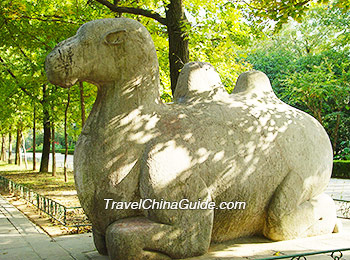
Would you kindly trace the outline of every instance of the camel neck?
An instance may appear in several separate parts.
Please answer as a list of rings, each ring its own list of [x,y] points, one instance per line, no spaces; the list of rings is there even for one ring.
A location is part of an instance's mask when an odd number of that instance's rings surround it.
[[[107,112],[113,114],[124,113],[128,113],[137,109],[141,109],[155,105],[160,103],[159,90],[159,80],[158,75],[154,74],[145,74],[148,76],[136,76],[131,79],[127,80],[123,79],[100,86],[98,91],[99,101],[101,106],[105,107],[109,111]]]

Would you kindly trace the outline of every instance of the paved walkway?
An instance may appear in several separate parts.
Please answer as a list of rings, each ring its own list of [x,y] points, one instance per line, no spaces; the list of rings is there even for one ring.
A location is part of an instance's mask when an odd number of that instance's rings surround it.
[[[108,260],[108,257],[99,255],[96,251],[93,243],[91,234],[68,235],[59,237],[51,238],[45,233],[26,218],[23,214],[10,204],[0,195],[0,260],[39,260],[43,259],[52,260],[69,260],[73,259],[78,260]],[[276,253],[283,255],[316,251],[345,248],[350,248],[350,220],[342,219],[343,227],[343,231],[340,233],[289,241],[273,242],[261,237],[245,238],[227,242],[217,245],[213,245],[208,253],[203,256],[190,259],[207,260],[256,259],[266,257],[271,257]],[[332,194],[334,198],[350,200],[350,180],[332,180],[326,192]],[[310,256],[306,259],[319,260],[333,259],[327,254],[322,255]],[[350,260],[350,251],[344,251],[344,255],[342,259]]]
[[[328,185],[326,192],[328,194],[334,199],[337,199],[350,201],[350,180],[346,179],[331,179]]]
[[[43,259],[50,260],[68,260],[77,259],[85,260],[90,259],[87,254],[91,251],[94,252],[95,250],[92,240],[91,234],[76,235],[64,236],[52,239],[39,228],[26,218],[23,214],[10,204],[0,195],[0,260],[39,260]],[[105,257],[100,259],[106,259]]]

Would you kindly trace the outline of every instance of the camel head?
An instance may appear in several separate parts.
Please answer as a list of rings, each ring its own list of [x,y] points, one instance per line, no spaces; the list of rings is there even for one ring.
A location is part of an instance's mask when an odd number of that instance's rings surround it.
[[[110,18],[97,20],[86,23],[79,28],[76,35],[58,44],[46,58],[45,67],[48,79],[51,83],[65,87],[69,87],[73,85],[78,81],[85,81],[90,82],[98,86],[102,86],[114,82],[126,82],[131,81],[130,77],[134,78],[144,74],[158,73],[158,62],[154,45],[151,37],[146,28],[137,21],[125,18]]]

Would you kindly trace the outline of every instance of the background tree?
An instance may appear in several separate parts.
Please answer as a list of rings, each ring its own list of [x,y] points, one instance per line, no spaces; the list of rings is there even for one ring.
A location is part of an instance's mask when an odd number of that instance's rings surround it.
[[[283,0],[285,1],[277,0],[252,0],[248,1],[244,0],[238,0],[236,1],[232,1],[237,7],[242,9],[248,19],[256,25],[260,25],[264,27],[273,25],[277,30],[281,29],[284,24],[288,22],[292,19],[298,22],[305,22],[304,17],[309,10],[317,3],[319,5],[325,5],[330,3],[339,10],[344,12],[350,9],[350,2],[347,0],[336,0],[332,1],[328,0],[318,0],[314,1],[310,0]],[[270,23],[269,21],[273,21],[275,23]]]
[[[350,58],[349,45],[347,40],[349,33],[349,29],[346,22],[350,17],[350,13],[340,9],[334,4],[316,6],[309,10],[302,23],[291,22],[283,26],[280,32],[269,39],[261,40],[247,57],[247,61],[253,64],[254,68],[265,72],[269,77],[276,92],[284,101],[313,115],[325,128],[330,136],[335,154],[339,154],[342,148],[341,143],[349,141],[349,136],[345,137],[344,132],[349,134],[349,128],[343,124],[349,115],[349,98],[350,94],[349,83]],[[344,137],[339,140],[339,136]]]
[[[110,10],[119,14],[125,13],[144,16],[158,21],[161,25],[166,26],[169,46],[169,59],[171,87],[172,92],[174,92],[178,76],[183,65],[189,61],[189,29],[191,25],[188,21],[186,16],[189,10],[214,10],[214,12],[226,5],[230,4],[237,8],[245,11],[247,18],[257,24],[271,20],[276,22],[276,28],[279,28],[291,18],[300,21],[305,13],[309,8],[311,0],[289,0],[285,1],[271,0],[233,1],[229,2],[225,1],[193,1],[189,2],[180,0],[176,0],[160,1],[156,2],[152,1],[118,1],[116,0],[112,3],[107,0],[95,0],[110,9]],[[338,0],[335,5],[344,9],[348,9],[350,5],[347,0]],[[329,2],[326,0],[318,0],[319,4]],[[231,18],[227,14],[226,19]]]
[[[50,145],[58,142],[57,151],[64,147],[73,148],[96,96],[96,87],[86,83],[74,86],[70,90],[70,102],[66,113],[67,90],[57,88],[47,82],[44,70],[44,61],[46,56],[57,43],[75,34],[79,26],[86,22],[94,19],[124,16],[139,20],[150,32],[155,43],[160,66],[161,97],[166,102],[171,101],[171,92],[175,89],[177,76],[184,63],[191,60],[209,61],[218,71],[227,90],[232,91],[236,79],[240,73],[253,67],[267,73],[277,94],[285,101],[316,116],[324,125],[331,137],[333,145],[338,154],[346,148],[349,135],[349,114],[347,94],[348,88],[349,26],[348,1],[333,1],[332,4],[321,7],[310,1],[293,0],[281,1],[274,0],[252,1],[192,1],[178,0],[156,1],[141,0],[135,1],[123,0],[110,2],[106,0],[53,0],[5,0],[0,3],[0,36],[2,40],[0,46],[0,132],[13,139],[19,122],[23,123],[22,128],[24,132],[33,126],[33,138],[42,154],[40,171],[48,172]],[[53,123],[55,127],[55,138],[51,138]],[[289,22],[291,17],[303,23]],[[33,122],[42,122],[38,126]],[[64,132],[68,133],[66,140]]]
[[[35,103],[42,107],[36,109],[43,112],[38,113],[38,118],[42,120],[44,132],[44,139],[40,171],[47,172],[49,160],[51,128],[50,115],[50,96],[53,86],[47,83],[43,65],[46,56],[58,42],[72,35],[82,23],[100,11],[91,8],[81,1],[25,1],[21,0],[7,1],[1,1],[0,8],[0,22],[2,29],[0,32],[0,36],[3,40],[0,52],[3,74],[12,77],[18,90],[23,92]],[[4,83],[2,86],[7,87]]]

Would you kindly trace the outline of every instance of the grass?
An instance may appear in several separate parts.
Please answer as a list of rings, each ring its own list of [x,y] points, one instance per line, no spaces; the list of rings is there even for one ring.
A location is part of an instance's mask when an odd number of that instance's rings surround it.
[[[63,168],[57,168],[56,176],[52,176],[52,173],[40,173],[37,171],[32,171],[32,164],[27,165],[29,169],[25,169],[25,166],[19,166],[11,164],[7,164],[3,162],[0,162],[0,175],[1,175],[17,183],[25,186],[35,191],[40,194],[51,198],[57,201],[66,206],[80,206],[79,201],[77,197],[76,192],[74,181],[73,172],[68,170],[68,183],[64,182]]]

